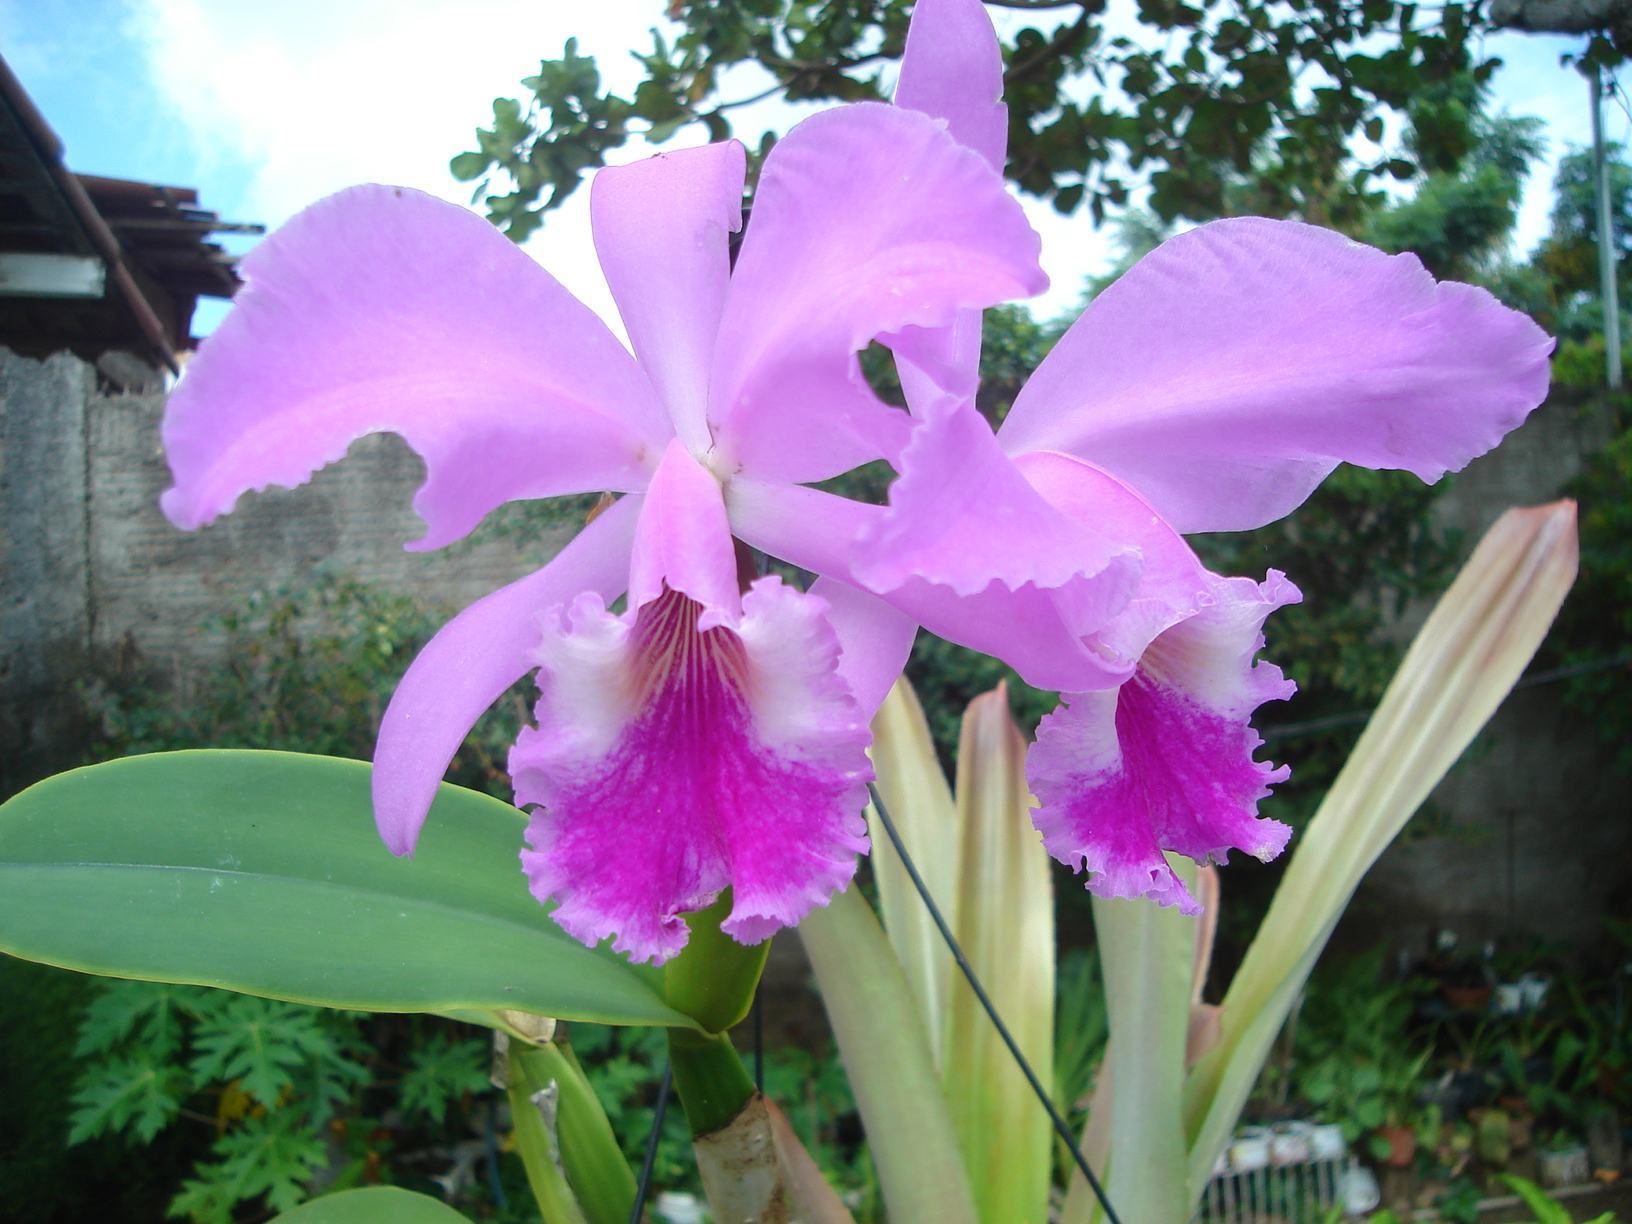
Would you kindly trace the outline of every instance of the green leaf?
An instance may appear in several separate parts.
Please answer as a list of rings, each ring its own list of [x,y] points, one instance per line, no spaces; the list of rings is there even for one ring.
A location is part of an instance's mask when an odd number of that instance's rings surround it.
[[[452,1224],[468,1221],[465,1216],[432,1197],[392,1187],[371,1187],[324,1195],[276,1217],[274,1224]]]
[[[238,1203],[263,1197],[273,1210],[285,1211],[297,1205],[305,1195],[305,1186],[328,1164],[328,1154],[321,1138],[304,1130],[303,1123],[292,1116],[295,1111],[287,1111],[248,1120],[243,1127],[227,1134],[211,1148],[218,1161],[195,1165],[196,1178],[187,1180],[166,1211],[169,1217],[224,1224],[231,1220],[233,1207]]]
[[[192,1072],[200,1084],[212,1080],[237,1081],[247,1094],[269,1108],[275,1108],[292,1081],[294,1071],[308,1062],[333,1058],[338,1053],[331,1037],[321,1029],[312,1010],[251,996],[239,996],[196,1030]]]
[[[459,181],[472,181],[482,177],[493,163],[493,158],[478,152],[465,152],[457,155],[451,159],[449,166],[451,175]]]
[[[441,1031],[414,1051],[411,1066],[401,1079],[400,1102],[404,1110],[423,1112],[439,1124],[443,1119],[448,1103],[462,1096],[483,1091],[488,1085],[488,1050],[483,1043],[472,1039],[456,1040]]]
[[[155,1058],[162,1058],[181,1044],[181,1015],[198,1015],[224,997],[202,989],[139,981],[116,981],[107,983],[101,992],[88,1006],[80,1026],[74,1053],[79,1059],[110,1051],[129,1041]]]
[[[1498,1176],[1519,1197],[1534,1216],[1538,1224],[1569,1224],[1572,1218],[1569,1212],[1559,1204],[1537,1184],[1519,1176],[1505,1173]]]
[[[867,1134],[889,1218],[897,1220],[932,1220],[940,1224],[962,1224],[976,1220],[969,1179],[929,1050],[920,1013],[905,976],[870,906],[853,886],[807,916],[797,929],[812,966]]]
[[[369,1187],[324,1195],[276,1217],[274,1224],[457,1224],[469,1224],[466,1217],[435,1198],[394,1187]]]
[[[378,841],[371,813],[367,764],[324,757],[252,751],[192,751],[136,757],[73,771],[40,783],[0,806],[0,951],[86,973],[223,987],[244,993],[346,1009],[405,1012],[514,1010],[603,1023],[696,1026],[660,998],[661,978],[608,951],[587,949],[559,930],[529,893],[516,859],[524,822],[519,811],[489,796],[443,785],[414,859],[395,860]]]
[[[128,1129],[137,1143],[148,1144],[175,1116],[191,1084],[184,1070],[146,1059],[138,1055],[112,1059],[82,1074],[73,1096],[74,1105],[68,1142],[71,1146],[102,1134]]]

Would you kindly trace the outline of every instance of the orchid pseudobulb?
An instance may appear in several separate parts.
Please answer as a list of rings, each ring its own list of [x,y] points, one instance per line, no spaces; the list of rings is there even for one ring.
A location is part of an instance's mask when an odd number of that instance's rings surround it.
[[[909,421],[866,388],[854,355],[878,335],[940,375],[946,364],[914,341],[965,312],[1040,290],[1036,237],[992,170],[927,117],[875,103],[822,112],[794,128],[767,159],[756,193],[753,226],[733,271],[726,242],[740,223],[746,157],[729,141],[600,172],[590,202],[597,249],[635,355],[541,268],[475,215],[414,192],[370,186],[339,193],[295,218],[245,260],[246,290],[171,397],[163,434],[176,482],[163,504],[177,525],[194,528],[229,510],[245,490],[298,484],[365,432],[396,431],[425,458],[428,478],[416,498],[428,549],[458,540],[502,501],[608,489],[625,494],[542,569],[472,605],[441,630],[410,668],[383,719],[373,771],[376,823],[394,853],[411,853],[442,772],[474,720],[519,677],[538,672],[537,726],[523,731],[509,759],[518,804],[534,807],[522,861],[534,892],[572,936],[655,962],[674,956],[688,936],[681,914],[733,889],[727,933],[756,943],[846,886],[865,847],[866,723],[902,665],[916,626],[831,570],[808,593],[767,577],[741,590],[734,538],[758,532],[756,503],[730,499],[734,485],[792,489],[901,450]]]

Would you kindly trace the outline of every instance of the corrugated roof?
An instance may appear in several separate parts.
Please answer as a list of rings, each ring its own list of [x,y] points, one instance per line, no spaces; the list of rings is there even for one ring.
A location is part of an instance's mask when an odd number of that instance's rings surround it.
[[[262,226],[226,223],[198,204],[194,189],[76,174],[66,168],[62,143],[4,61],[0,57],[0,254],[78,257],[98,261],[106,273],[101,296],[13,295],[0,286],[0,342],[19,352],[38,354],[67,349],[92,359],[111,349],[135,350],[175,370],[179,354],[192,346],[190,323],[198,296],[229,298],[239,285],[232,256],[210,238],[224,232],[262,233]]]

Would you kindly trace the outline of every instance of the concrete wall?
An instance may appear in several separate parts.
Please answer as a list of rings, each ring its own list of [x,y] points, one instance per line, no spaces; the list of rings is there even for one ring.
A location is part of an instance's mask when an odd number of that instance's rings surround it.
[[[159,512],[158,496],[170,481],[158,439],[163,392],[128,393],[112,390],[96,369],[64,354],[40,363],[0,350],[0,533],[0,780],[36,777],[58,766],[62,737],[74,733],[72,684],[89,660],[132,649],[168,673],[208,666],[224,646],[205,626],[256,591],[309,580],[319,567],[454,609],[531,570],[554,554],[572,531],[568,524],[531,537],[485,531],[438,554],[408,553],[400,546],[423,530],[409,503],[423,473],[419,459],[396,437],[367,438],[301,489],[248,494],[234,513],[195,533],[178,532]]]
[[[1466,946],[1517,932],[1573,944],[1595,938],[1603,913],[1624,911],[1632,894],[1632,810],[1625,801],[1626,780],[1610,772],[1596,737],[1563,704],[1559,685],[1545,685],[1516,692],[1509,698],[1470,752],[1434,793],[1430,836],[1407,834],[1383,856],[1363,885],[1341,933],[1346,943],[1371,944],[1384,937],[1402,946],[1420,945],[1433,927],[1456,930]],[[1506,507],[1551,501],[1611,437],[1610,415],[1597,402],[1558,395],[1496,449],[1456,476],[1435,509],[1443,525],[1464,532],[1467,552]]]
[[[0,772],[28,777],[54,768],[64,741],[76,733],[74,703],[63,696],[69,678],[83,661],[90,640],[92,616],[89,557],[89,505],[86,493],[85,411],[96,382],[92,368],[66,354],[41,362],[19,359],[0,348]]]

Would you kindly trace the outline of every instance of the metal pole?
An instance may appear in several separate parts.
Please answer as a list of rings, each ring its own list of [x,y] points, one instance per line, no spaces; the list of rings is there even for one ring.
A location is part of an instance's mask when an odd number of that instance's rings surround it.
[[[1589,78],[1593,142],[1597,183],[1597,232],[1606,353],[1606,380],[1611,390],[1622,387],[1620,322],[1616,276],[1613,223],[1611,215],[1609,171],[1605,151],[1601,110],[1602,89],[1601,70],[1595,63]]]

